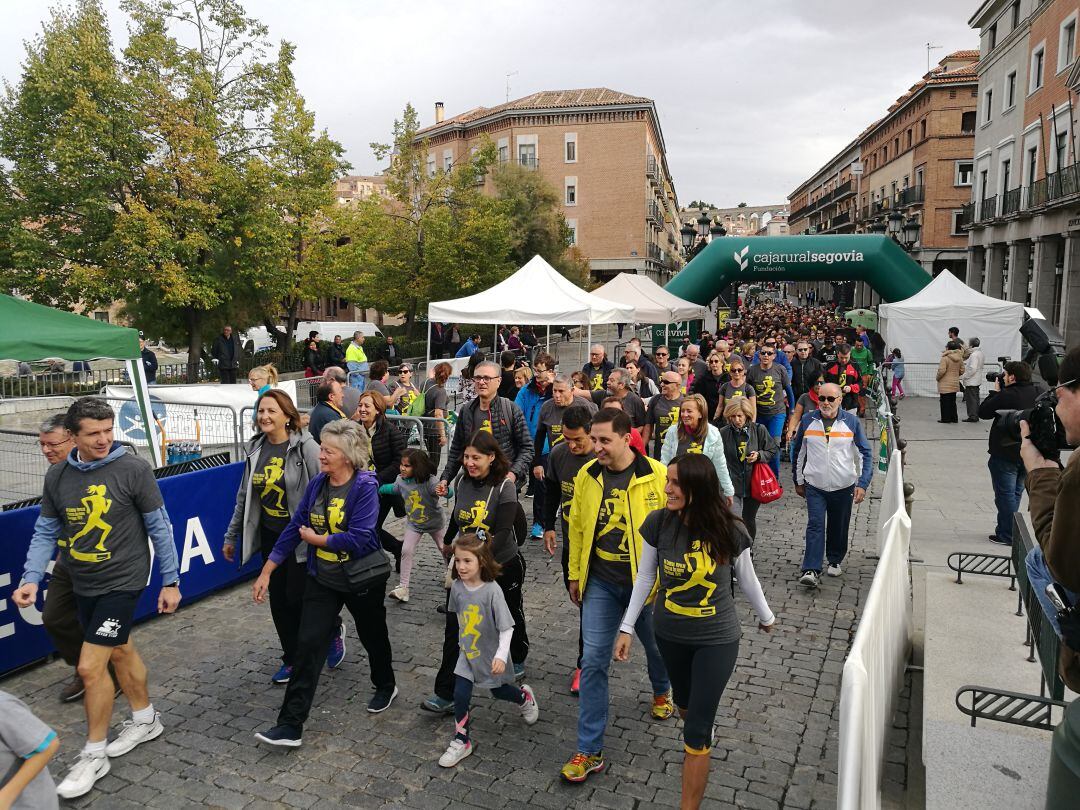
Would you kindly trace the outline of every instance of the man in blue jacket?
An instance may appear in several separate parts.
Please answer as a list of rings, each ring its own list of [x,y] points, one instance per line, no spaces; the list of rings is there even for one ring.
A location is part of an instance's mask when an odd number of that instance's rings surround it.
[[[174,613],[180,601],[178,565],[171,524],[150,465],[113,440],[114,412],[104,400],[88,397],[74,401],[63,422],[76,444],[66,459],[53,465],[46,474],[40,514],[35,524],[20,587],[12,595],[18,607],[33,605],[47,566],[58,545],[64,554],[84,635],[77,668],[84,682],[88,737],[82,753],[56,791],[65,799],[88,794],[97,780],[109,772],[111,760],[162,734],[163,725],[149,698],[146,667],[129,637],[140,597],[147,584],[152,564],[146,536],[150,536],[163,583],[157,600],[158,613]],[[111,663],[131,707],[133,716],[111,743],[107,739],[115,692],[107,667]]]
[[[824,555],[828,560],[827,575],[835,577],[842,575],[841,563],[847,553],[849,528],[852,506],[864,500],[873,472],[872,453],[858,417],[840,408],[843,395],[838,385],[829,383],[821,386],[819,393],[819,409],[803,416],[794,440],[792,457],[796,494],[806,499],[808,514],[804,554],[799,583],[809,588],[818,587]]]
[[[525,417],[530,436],[537,436],[540,411],[544,403],[552,397],[551,385],[555,375],[555,362],[552,356],[542,352],[536,356],[532,366],[534,374],[533,379],[518,391],[515,402]],[[533,497],[533,514],[534,520],[531,533],[533,538],[540,539],[543,534],[542,521],[545,491],[542,481],[536,476],[534,468],[530,468],[529,481],[529,489]],[[534,466],[543,466],[546,461],[546,455],[542,446],[536,446]]]

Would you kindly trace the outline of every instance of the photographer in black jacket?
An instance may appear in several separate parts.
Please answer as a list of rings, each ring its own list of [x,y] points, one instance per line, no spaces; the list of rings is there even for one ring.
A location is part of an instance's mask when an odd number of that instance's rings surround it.
[[[988,537],[992,542],[1008,546],[1012,544],[1012,516],[1018,509],[1026,478],[1026,472],[1020,456],[1020,443],[999,426],[999,411],[1026,410],[1033,406],[1040,392],[1031,381],[1031,367],[1024,362],[1011,361],[1004,364],[1003,371],[995,383],[995,389],[981,403],[978,410],[979,419],[994,419],[989,436],[988,463],[997,509],[996,530]]]

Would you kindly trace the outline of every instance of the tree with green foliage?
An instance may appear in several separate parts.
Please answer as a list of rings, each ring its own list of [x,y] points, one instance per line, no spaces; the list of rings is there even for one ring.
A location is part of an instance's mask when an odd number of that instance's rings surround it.
[[[588,287],[590,279],[588,261],[576,250],[571,249],[572,231],[562,213],[559,191],[543,178],[541,174],[512,162],[497,166],[490,174],[497,198],[505,205],[511,224],[511,236],[513,243],[511,259],[518,268],[538,254],[577,286]]]
[[[694,200],[686,206],[689,209],[711,210],[718,207],[714,204],[698,200]]]
[[[80,303],[90,308],[106,305],[117,299],[114,233],[117,220],[129,212],[129,189],[153,147],[141,134],[132,113],[132,89],[125,84],[113,52],[105,16],[98,0],[79,0],[72,10],[53,9],[40,37],[26,45],[26,56],[18,84],[8,85],[0,107],[0,232],[0,281],[5,289],[49,305],[71,308]]]
[[[410,103],[394,126],[392,144],[371,144],[377,159],[389,161],[386,177],[390,200],[359,206],[357,221],[365,224],[367,232],[356,232],[357,251],[365,258],[365,297],[378,303],[380,310],[404,313],[408,338],[414,337],[417,312],[430,301],[460,297],[492,286],[513,271],[511,225],[504,203],[481,192],[483,178],[496,159],[494,144],[488,142],[458,160],[448,169],[430,164],[428,141],[418,138],[418,116]]]

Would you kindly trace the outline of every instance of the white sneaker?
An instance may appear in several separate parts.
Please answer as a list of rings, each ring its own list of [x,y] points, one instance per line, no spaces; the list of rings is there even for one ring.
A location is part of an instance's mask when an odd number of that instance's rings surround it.
[[[538,705],[532,688],[527,684],[520,687],[526,696],[526,701],[521,706],[522,717],[527,725],[532,725],[537,722],[539,715]]]
[[[409,600],[409,588],[400,584],[389,592],[389,597],[393,598],[403,603],[407,603]]]
[[[826,572],[829,576],[834,577],[839,577],[842,573],[842,567],[838,564],[829,564],[827,567]]]
[[[473,753],[473,746],[471,742],[463,742],[455,737],[437,763],[443,768],[455,767],[459,762]]]
[[[799,580],[799,584],[809,588],[814,588],[818,587],[819,575],[814,571],[808,570],[803,572]]]
[[[116,739],[109,743],[106,749],[106,754],[110,757],[118,757],[125,754],[141,743],[157,738],[163,733],[164,728],[160,720],[160,713],[156,712],[152,723],[138,723],[130,719],[123,722],[121,730]]]
[[[110,763],[107,756],[93,756],[81,751],[78,759],[65,778],[56,788],[58,795],[63,798],[70,799],[84,795],[92,789],[97,780],[109,773]]]

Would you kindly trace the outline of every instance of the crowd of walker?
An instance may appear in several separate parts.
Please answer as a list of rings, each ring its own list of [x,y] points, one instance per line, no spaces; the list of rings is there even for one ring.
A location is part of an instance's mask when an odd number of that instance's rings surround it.
[[[541,350],[521,375],[515,351],[472,363],[452,434],[448,430],[450,365],[438,362],[424,381],[405,363],[391,382],[386,366],[367,365],[363,392],[350,384],[349,366],[324,369],[312,412],[302,415],[269,368],[253,369],[248,380],[257,393],[256,436],[246,449],[242,481],[223,545],[223,557],[239,566],[258,556],[264,563],[251,589],[255,603],[268,602],[281,650],[281,666],[267,678],[285,687],[277,722],[254,735],[262,745],[300,747],[324,667],[341,666],[347,637],[341,614],[347,608],[367,658],[372,689],[366,711],[384,713],[398,696],[386,606],[409,601],[418,555],[432,553],[445,573],[445,601],[436,606],[445,627],[438,671],[422,709],[455,719],[438,765],[456,767],[475,750],[471,709],[477,687],[519,707],[523,724],[536,723],[544,696],[527,682],[526,565],[538,553],[560,556],[568,602],[565,621],[578,627],[577,655],[566,659],[570,691],[580,700],[577,734],[560,776],[577,784],[604,770],[611,662],[645,661],[649,682],[648,711],[657,723],[683,718],[682,807],[698,808],[706,788],[718,706],[738,659],[742,621],[733,586],[737,583],[765,634],[778,624],[754,571],[753,556],[770,548],[757,523],[759,508],[781,496],[780,459],[789,460],[795,493],[806,501],[805,555],[793,577],[806,589],[818,588],[821,575],[841,577],[853,505],[864,499],[873,472],[872,453],[860,421],[874,369],[872,333],[850,330],[831,307],[769,303],[744,312],[740,327],[648,353],[632,338],[616,365],[597,344],[583,368],[568,374]],[[76,670],[61,699],[84,700],[88,737],[73,767],[55,788],[45,766],[57,750],[56,736],[13,696],[4,694],[0,729],[13,775],[0,792],[17,806],[41,808],[88,793],[119,756],[161,735],[165,726],[147,691],[147,670],[131,638],[134,610],[155,562],[162,582],[157,611],[171,614],[182,599],[172,528],[150,465],[113,440],[113,409],[90,396],[42,426],[40,445],[51,465],[15,604],[34,605],[51,561],[43,622],[61,657]],[[386,410],[430,416],[416,448]],[[113,702],[123,692],[132,715],[109,740]],[[401,538],[383,526],[391,513],[404,518]],[[532,495],[531,520],[520,498]]]

